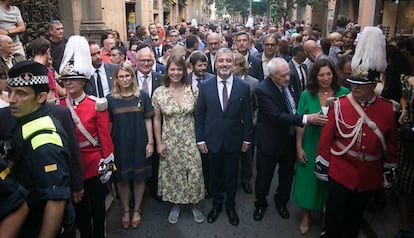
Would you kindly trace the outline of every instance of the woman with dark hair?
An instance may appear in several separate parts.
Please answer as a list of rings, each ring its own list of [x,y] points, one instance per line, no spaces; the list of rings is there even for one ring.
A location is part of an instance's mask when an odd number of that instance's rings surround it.
[[[323,211],[326,199],[326,185],[314,175],[315,163],[315,159],[320,136],[321,126],[313,125],[306,125],[305,127],[296,127],[296,143],[297,153],[296,172],[293,193],[293,199],[296,204],[304,209],[300,224],[300,232],[303,234],[307,233],[310,227],[310,211]],[[328,60],[323,59],[315,61],[309,73],[308,82],[306,86],[306,90],[302,93],[298,104],[297,113],[302,115],[320,112],[326,116],[329,106],[329,98],[336,97],[349,93],[348,89],[340,86],[336,74],[335,69]]]
[[[204,186],[201,159],[195,139],[194,110],[198,92],[197,88],[190,85],[186,69],[186,64],[182,56],[172,55],[168,61],[167,66],[167,71],[162,85],[156,89],[152,97],[152,101],[154,110],[154,131],[157,147],[157,151],[160,156],[158,191],[158,195],[164,200],[174,204],[170,212],[168,220],[172,224],[177,223],[179,218],[180,210],[179,204],[192,204],[192,213],[196,222],[200,223],[204,221],[204,216],[198,206],[199,201],[204,198]]]
[[[113,78],[112,93],[107,96],[110,115],[112,123],[111,134],[114,144],[114,149],[115,163],[117,167],[117,183],[118,191],[123,207],[123,214],[121,222],[123,229],[130,227],[137,228],[141,221],[141,205],[145,187],[145,179],[151,176],[152,170],[151,161],[147,159],[151,156],[154,150],[154,145],[152,125],[152,118],[153,112],[150,97],[144,90],[139,89],[134,70],[129,64],[121,63],[114,69]],[[134,208],[130,207],[130,198],[131,194],[130,183],[132,183],[132,191],[134,195]]]

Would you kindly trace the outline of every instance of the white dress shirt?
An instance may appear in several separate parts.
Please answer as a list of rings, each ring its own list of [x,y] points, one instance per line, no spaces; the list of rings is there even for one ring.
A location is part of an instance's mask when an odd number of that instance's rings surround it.
[[[151,98],[152,92],[152,73],[150,72],[147,74],[145,74],[149,77],[147,79],[148,89],[148,93],[150,98]],[[138,83],[140,89],[144,89],[143,86],[144,78],[144,74],[139,71],[137,71],[137,75]]]
[[[233,75],[232,75],[226,80],[222,80],[218,75],[217,78],[217,86],[219,98],[222,110],[223,110],[223,91],[224,83],[223,85],[222,81],[226,81],[226,85],[227,89],[228,97],[230,99],[231,92],[233,84]]]
[[[108,81],[104,66],[104,64],[103,62],[99,68],[93,68],[93,70],[92,75],[94,76],[95,84],[96,95],[99,95],[97,85],[97,75],[96,70],[99,70],[99,73],[101,80],[103,91],[105,97],[109,94],[111,93],[111,89],[112,85],[110,85],[109,86]]]

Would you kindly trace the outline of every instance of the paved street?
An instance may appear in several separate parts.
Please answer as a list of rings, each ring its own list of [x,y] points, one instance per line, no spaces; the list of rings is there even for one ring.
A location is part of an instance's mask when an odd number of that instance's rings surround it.
[[[121,209],[118,203],[114,202],[109,209],[107,215],[107,238],[114,238],[145,237],[159,237],[188,238],[192,237],[207,238],[256,238],[254,237],[267,238],[275,237],[284,238],[295,238],[299,237],[310,238],[315,238],[319,237],[320,229],[320,214],[312,214],[312,225],[309,233],[303,236],[299,233],[300,210],[292,201],[288,205],[291,215],[288,220],[282,219],[278,214],[276,210],[272,199],[276,184],[272,184],[272,190],[268,198],[269,205],[262,222],[255,222],[252,217],[254,209],[254,195],[246,195],[240,186],[237,196],[236,203],[236,209],[240,218],[240,225],[236,227],[231,226],[224,211],[220,215],[217,221],[212,224],[205,222],[201,224],[196,224],[193,220],[190,207],[186,207],[182,208],[179,220],[177,224],[173,225],[168,223],[168,216],[170,208],[169,203],[156,201],[148,195],[148,191],[146,191],[142,208],[142,222],[138,229],[129,229],[125,230],[120,227]],[[366,214],[366,219],[378,236],[368,236],[370,237],[391,238],[398,229],[398,216],[395,201],[388,201],[387,208],[381,212],[377,213],[373,219],[371,214]],[[205,200],[200,203],[202,210],[206,215],[211,207],[210,201]],[[367,236],[361,233],[360,238],[368,237]]]

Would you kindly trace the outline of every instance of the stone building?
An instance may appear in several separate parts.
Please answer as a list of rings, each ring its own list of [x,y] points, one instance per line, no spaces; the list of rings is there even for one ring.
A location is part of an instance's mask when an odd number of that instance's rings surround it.
[[[85,36],[90,39],[97,40],[101,32],[113,29],[120,33],[121,40],[127,40],[128,31],[133,31],[137,25],[142,25],[147,26],[153,22],[168,23],[174,25],[183,21],[189,22],[193,19],[196,19],[198,23],[208,23],[210,12],[210,0],[34,0],[16,0],[14,4],[21,9],[24,20],[27,25],[27,31],[23,37],[27,41],[39,35],[45,35],[47,32],[47,25],[50,20],[57,19],[61,20],[65,28],[65,35],[80,34]]]

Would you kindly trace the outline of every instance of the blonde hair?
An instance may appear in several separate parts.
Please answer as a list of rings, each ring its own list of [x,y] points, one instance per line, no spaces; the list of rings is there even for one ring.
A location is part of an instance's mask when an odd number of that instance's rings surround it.
[[[329,41],[340,40],[341,40],[343,36],[341,36],[343,35],[337,32],[332,32],[334,33],[330,33],[327,38]]]
[[[125,63],[120,63],[120,64],[116,66],[113,72],[113,74],[112,91],[111,96],[116,99],[122,99],[121,90],[116,80],[118,73],[122,70],[127,72],[131,75],[132,81],[131,86],[130,84],[129,88],[133,93],[134,96],[139,97],[140,95],[140,91],[135,74],[134,70],[133,69],[129,64]]]

